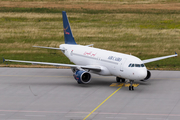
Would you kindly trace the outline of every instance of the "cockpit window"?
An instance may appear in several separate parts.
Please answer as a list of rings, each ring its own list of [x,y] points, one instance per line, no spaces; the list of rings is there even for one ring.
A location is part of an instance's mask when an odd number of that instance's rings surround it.
[[[128,68],[129,67],[145,67],[145,65],[143,64],[131,64],[133,63],[129,64]]]
[[[135,64],[135,67],[140,67],[140,64]]]
[[[143,64],[141,64],[141,67],[145,67],[145,65]]]

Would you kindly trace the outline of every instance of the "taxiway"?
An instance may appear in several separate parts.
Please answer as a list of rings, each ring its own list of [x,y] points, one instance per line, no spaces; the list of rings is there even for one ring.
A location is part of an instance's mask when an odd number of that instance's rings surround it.
[[[93,73],[91,82],[88,84],[77,84],[73,77],[70,69],[30,68],[0,68],[0,120],[82,120],[86,118],[86,120],[156,120],[180,120],[180,71],[151,71],[152,75],[151,79],[147,82],[136,82],[140,84],[134,91],[129,91],[127,87],[111,87],[110,85],[115,82],[115,77],[109,77],[94,75]],[[115,94],[114,92],[118,89],[119,89]]]

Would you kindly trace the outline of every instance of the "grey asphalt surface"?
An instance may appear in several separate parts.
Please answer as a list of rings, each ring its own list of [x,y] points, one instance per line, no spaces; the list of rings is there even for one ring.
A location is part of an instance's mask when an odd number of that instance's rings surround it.
[[[92,74],[92,81],[88,84],[83,84],[79,85],[73,78],[72,73],[70,69],[30,68],[0,68],[0,120],[82,120],[92,111],[115,91],[119,88],[117,87],[110,87],[111,83],[115,83],[115,77],[110,77],[100,76]],[[123,87],[117,92],[113,95],[103,104],[92,113],[86,120],[180,120],[180,71],[151,71],[152,75],[151,79],[147,82],[137,81],[140,85],[133,91],[129,91],[127,87]]]

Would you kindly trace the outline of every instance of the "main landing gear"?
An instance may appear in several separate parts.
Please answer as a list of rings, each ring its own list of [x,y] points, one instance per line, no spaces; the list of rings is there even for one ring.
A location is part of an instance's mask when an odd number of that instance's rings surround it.
[[[132,85],[135,85],[136,88],[139,84],[136,86],[134,83],[134,80],[129,80],[129,83],[125,83],[125,79],[124,78],[116,77],[116,82],[119,83],[121,83],[117,85],[121,85],[125,87],[129,87],[129,90],[134,90],[134,86]]]
[[[116,82],[120,82],[125,83],[125,79],[124,78],[116,77]]]

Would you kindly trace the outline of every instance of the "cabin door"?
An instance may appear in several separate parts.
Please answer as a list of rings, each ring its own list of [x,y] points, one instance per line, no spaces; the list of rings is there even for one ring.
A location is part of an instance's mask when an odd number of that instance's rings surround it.
[[[123,72],[125,70],[123,69],[126,61],[126,57],[125,59],[124,57],[120,63],[120,71]]]

